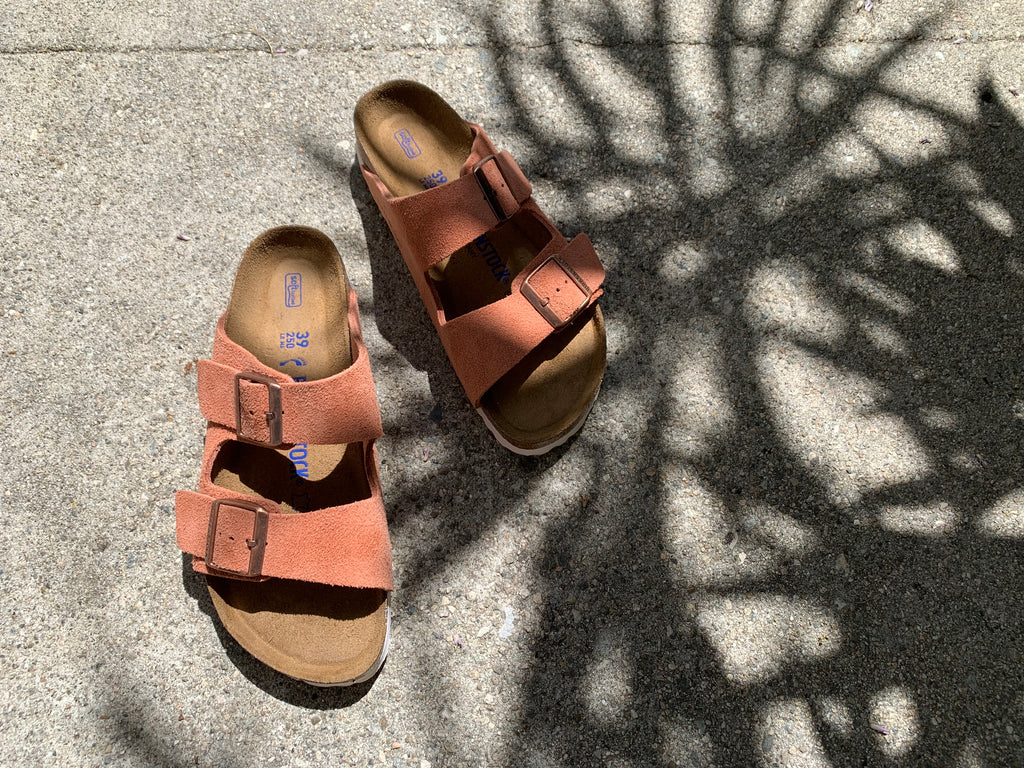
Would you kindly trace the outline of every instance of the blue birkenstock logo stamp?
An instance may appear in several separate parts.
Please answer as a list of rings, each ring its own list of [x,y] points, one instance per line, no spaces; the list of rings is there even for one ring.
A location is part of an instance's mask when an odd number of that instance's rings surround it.
[[[413,159],[421,154],[421,150],[409,131],[406,129],[400,129],[394,133],[395,139],[408,159]]]
[[[290,308],[302,306],[302,279],[300,273],[290,273],[285,275],[285,306]]]

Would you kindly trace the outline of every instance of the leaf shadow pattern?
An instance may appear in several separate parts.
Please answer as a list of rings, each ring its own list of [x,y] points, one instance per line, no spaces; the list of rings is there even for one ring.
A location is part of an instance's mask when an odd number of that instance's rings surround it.
[[[610,261],[604,308],[621,339],[601,394],[606,412],[642,413],[640,425],[621,424],[622,442],[588,441],[592,506],[549,529],[538,571],[546,606],[521,695],[523,710],[505,757],[507,765],[773,765],[808,760],[835,766],[1020,764],[1022,613],[1019,537],[994,533],[991,514],[1022,486],[1020,396],[1022,385],[1020,227],[1024,210],[1014,187],[1024,164],[1024,129],[982,81],[977,116],[969,119],[888,86],[887,75],[912,53],[908,42],[890,45],[853,76],[830,64],[818,47],[784,45],[782,9],[765,35],[751,38],[736,26],[741,3],[717,2],[711,45],[679,48],[666,38],[667,3],[655,3],[638,34],[612,3],[569,20],[555,3],[543,3],[536,19],[545,45],[526,49],[504,34],[499,12],[485,17],[505,102],[534,154],[531,172],[559,194]],[[861,127],[863,113],[879,101],[920,118],[945,138],[941,146],[906,157]],[[761,132],[744,124],[751,103],[780,98],[785,119]],[[526,72],[551,85],[567,104],[554,120],[537,117],[542,100]],[[634,95],[654,152],[631,142],[626,92]],[[693,371],[711,382],[711,417],[692,412]],[[851,147],[865,160],[862,172],[846,175],[830,164],[837,147]],[[807,40],[829,41],[843,4],[831,2]],[[825,107],[808,108],[797,87],[826,81]],[[565,134],[565,114],[584,125],[585,152]],[[596,204],[588,196],[591,178],[617,189]],[[581,26],[588,44],[584,55],[564,30]],[[625,82],[611,95],[601,66]],[[697,70],[711,72],[711,84],[688,81]],[[711,97],[686,97],[707,85]]]

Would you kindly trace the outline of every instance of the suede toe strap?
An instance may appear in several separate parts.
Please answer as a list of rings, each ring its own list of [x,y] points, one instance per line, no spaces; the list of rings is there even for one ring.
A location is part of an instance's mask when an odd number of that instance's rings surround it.
[[[289,514],[269,500],[227,495],[218,498],[189,491],[180,491],[176,494],[177,542],[181,550],[194,556],[193,565],[196,571],[210,575],[256,581],[273,577],[352,587],[393,590],[392,566],[385,511],[378,495],[354,503],[305,513]]]
[[[477,407],[486,391],[549,336],[565,328],[600,297],[605,273],[588,237],[582,233],[568,243],[561,237],[553,239],[513,281],[510,296],[440,324],[439,334],[455,370],[473,405]]]

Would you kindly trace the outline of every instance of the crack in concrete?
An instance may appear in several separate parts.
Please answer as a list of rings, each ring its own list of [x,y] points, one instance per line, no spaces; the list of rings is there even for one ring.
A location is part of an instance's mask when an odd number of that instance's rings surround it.
[[[825,50],[841,48],[850,45],[883,46],[904,43],[915,45],[960,45],[970,47],[981,47],[995,44],[1024,42],[1020,35],[971,39],[960,37],[902,37],[834,40],[830,41],[772,45],[762,40],[735,38],[728,40],[701,38],[655,41],[598,41],[573,38],[561,38],[553,42],[489,45],[425,46],[421,45],[393,47],[366,45],[354,47],[323,45],[299,45],[288,48],[282,53],[272,53],[262,46],[207,47],[198,45],[168,46],[86,46],[82,45],[52,46],[0,49],[0,57],[61,55],[70,53],[90,55],[177,54],[207,54],[211,55],[254,54],[275,57],[295,57],[296,52],[301,50],[310,54],[359,53],[407,53],[411,52],[452,54],[461,50],[484,50],[500,54],[521,50],[545,50],[565,44],[606,49],[696,47],[716,47],[728,46],[800,50]]]

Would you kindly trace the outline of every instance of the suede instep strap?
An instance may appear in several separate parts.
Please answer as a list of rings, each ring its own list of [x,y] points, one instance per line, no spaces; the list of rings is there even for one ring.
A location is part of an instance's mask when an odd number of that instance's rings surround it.
[[[201,360],[198,364],[198,390],[201,412],[208,421],[234,429],[240,439],[267,445],[306,443],[319,445],[352,443],[376,439],[383,434],[368,355],[362,339],[355,293],[350,288],[348,298],[348,318],[353,361],[347,368],[330,377],[301,382],[260,362],[255,355],[229,338],[226,331],[226,314],[218,321],[211,360]]]
[[[233,428],[239,426],[237,437],[262,444],[342,444],[376,439],[383,434],[367,355],[364,350],[351,366],[329,378],[297,383],[289,377],[262,366],[260,371],[239,369],[209,360],[200,360],[198,364],[198,387],[201,412],[208,421]],[[273,427],[274,420],[279,420],[279,426]]]
[[[460,177],[414,195],[395,198],[375,173],[364,166],[364,171],[369,181],[378,186],[378,194],[389,210],[387,218],[399,240],[409,244],[402,252],[416,261],[410,268],[418,267],[422,273],[480,236],[488,232],[515,213],[531,197],[532,187],[508,151],[482,155],[492,146],[480,127],[472,125],[477,132],[477,141],[470,159],[462,169]]]

